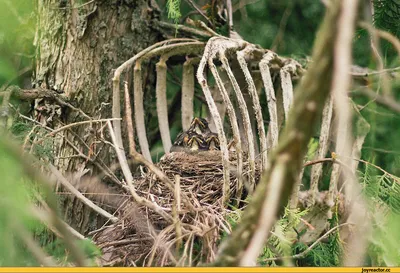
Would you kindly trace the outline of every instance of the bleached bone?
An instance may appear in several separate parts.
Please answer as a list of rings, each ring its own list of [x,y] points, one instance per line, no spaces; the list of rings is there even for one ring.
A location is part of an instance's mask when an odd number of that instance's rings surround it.
[[[361,159],[361,152],[364,141],[366,137],[370,130],[370,126],[369,124],[363,117],[359,112],[359,110],[355,107],[353,107],[357,113],[356,117],[357,117],[355,132],[355,138],[352,149],[351,158],[353,159],[351,168],[352,168],[353,173],[356,173],[359,161],[357,160]]]
[[[144,118],[143,95],[142,75],[141,62],[137,61],[134,68],[134,106],[135,120],[138,139],[140,148],[143,155],[148,161],[152,162],[150,151],[146,134],[146,130]]]
[[[134,94],[135,116],[136,126],[138,131],[137,135],[139,140],[140,149],[147,160],[152,161],[145,129],[143,99],[143,89],[141,75],[141,63],[155,56],[161,55],[163,59],[167,59],[173,55],[179,55],[185,52],[188,54],[193,54],[201,52],[203,49],[204,43],[198,42],[186,42],[178,44],[166,45],[162,47],[158,47],[151,50],[144,54],[137,60],[134,71]],[[162,97],[161,101],[157,100],[161,107],[165,106],[165,110],[160,111],[164,113],[161,120],[159,120],[160,124],[160,131],[162,137],[163,147],[166,152],[169,152],[169,148],[172,146],[169,134],[169,126],[167,130],[163,125],[168,124],[167,120],[168,116],[166,102],[162,102]],[[165,92],[167,88],[161,85],[166,84],[166,74],[164,83],[160,82],[156,85],[161,87],[157,87],[157,95],[166,96]],[[162,74],[160,78],[163,78]],[[162,93],[161,90],[165,90]],[[162,127],[163,132],[161,132]]]
[[[261,163],[262,161],[261,168],[262,170],[266,168],[267,162],[267,144],[262,113],[262,111],[256,88],[250,72],[247,65],[246,57],[252,53],[255,49],[254,45],[248,45],[242,50],[237,52],[237,58],[242,71],[244,73],[249,92],[252,98],[253,106],[257,122],[258,131],[260,142],[260,147]]]
[[[181,99],[182,115],[182,127],[185,131],[189,129],[192,120],[194,116],[193,109],[194,87],[194,69],[192,61],[189,59],[187,59],[183,66],[182,79],[182,95]]]
[[[231,45],[230,47],[235,48],[233,47],[239,48],[243,47],[245,43],[244,41],[240,41],[234,42],[230,40],[219,37],[214,37],[208,41],[198,68],[196,76],[205,96],[209,109],[215,123],[220,142],[220,146],[222,154],[223,174],[223,178],[224,182],[223,187],[223,203],[226,203],[229,199],[230,182],[229,167],[229,153],[227,147],[227,142],[222,123],[218,110],[214,101],[212,98],[211,92],[207,83],[207,80],[204,75],[205,67],[209,59],[213,59],[219,51],[227,47],[227,45]]]
[[[241,141],[239,129],[237,122],[236,114],[235,113],[234,108],[229,98],[229,96],[223,83],[220,77],[212,58],[208,60],[209,69],[210,69],[217,84],[219,90],[222,96],[223,101],[226,107],[227,112],[231,125],[233,134],[233,138],[236,143],[237,161],[237,166],[238,184],[241,190],[243,183],[242,178],[243,162],[243,158]]]
[[[171,146],[172,146],[170,134],[168,116],[168,110],[166,93],[167,91],[167,72],[166,59],[162,56],[159,61],[156,65],[157,78],[156,83],[156,103],[160,133],[163,146],[165,153],[169,153]]]
[[[259,66],[264,84],[266,95],[268,108],[270,119],[270,129],[268,132],[271,138],[272,147],[276,146],[278,141],[279,133],[277,109],[275,93],[272,80],[270,71],[269,66],[270,61],[276,57],[276,54],[272,52],[269,52],[263,56],[263,58],[259,64]]]
[[[319,159],[324,158],[328,150],[329,142],[329,136],[331,125],[332,117],[333,101],[331,96],[329,96],[326,102],[323,110],[322,121],[319,140],[319,147],[314,159]],[[312,166],[311,173],[310,189],[312,194],[312,204],[314,204],[318,193],[318,185],[320,181],[322,174],[323,164],[316,164]]]
[[[240,112],[243,119],[244,130],[247,139],[248,151],[248,158],[249,166],[250,174],[249,172],[250,177],[249,182],[250,182],[250,186],[252,189],[255,185],[255,151],[253,137],[253,133],[251,127],[251,123],[249,114],[245,100],[241,91],[238,83],[229,65],[229,63],[225,55],[225,50],[219,52],[219,58],[230,80],[237,99]],[[242,190],[242,186],[238,184],[238,196]]]
[[[281,83],[283,99],[283,103],[285,115],[285,121],[287,121],[289,111],[293,102],[293,87],[291,77],[291,73],[292,73],[296,70],[296,66],[291,62],[290,62],[284,66],[280,71]]]
[[[112,78],[113,94],[112,117],[117,119],[113,121],[113,125],[116,135],[116,139],[118,146],[123,147],[121,132],[121,122],[119,119],[121,117],[120,96],[120,77],[122,72],[126,69],[131,67],[137,60],[145,55],[149,52],[159,47],[168,43],[175,43],[192,41],[193,42],[197,41],[193,39],[183,38],[178,38],[176,39],[171,39],[159,42],[148,47],[137,54],[125,62],[115,70],[113,80]]]

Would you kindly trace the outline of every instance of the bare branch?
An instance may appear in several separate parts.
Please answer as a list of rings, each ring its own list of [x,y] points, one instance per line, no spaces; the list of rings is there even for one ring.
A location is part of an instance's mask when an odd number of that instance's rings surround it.
[[[42,185],[44,190],[47,197],[47,201],[51,210],[51,224],[63,235],[63,239],[66,246],[70,252],[71,256],[75,263],[79,266],[85,266],[85,255],[81,249],[77,246],[74,238],[71,233],[66,227],[56,211],[58,204],[57,200],[53,192],[52,183],[47,179],[40,173],[38,171],[36,167],[31,164],[36,161],[29,154],[21,153],[21,150],[16,146],[11,143],[6,141],[5,137],[0,137],[0,144],[5,150],[7,154],[17,159],[22,165],[24,173],[37,182]]]
[[[396,102],[394,98],[392,96],[388,95],[382,95],[378,94],[371,90],[366,88],[363,89],[358,91],[355,94],[359,93],[368,97],[373,100],[377,103],[395,112],[400,113],[400,103]]]
[[[113,80],[112,78],[113,94],[112,117],[115,118],[121,118],[120,95],[120,76],[122,72],[133,65],[137,60],[145,55],[149,52],[156,48],[165,44],[171,43],[175,43],[192,41],[192,42],[197,40],[191,39],[180,38],[178,39],[172,39],[163,41],[155,44],[143,50],[125,62],[115,70]],[[118,146],[123,147],[122,143],[121,128],[121,124],[120,120],[116,120],[112,123],[114,124]]]
[[[74,188],[62,174],[62,173],[55,168],[51,163],[48,163],[48,167],[51,172],[63,186],[71,192],[71,193],[85,204],[101,215],[114,222],[118,221],[118,218],[112,215],[106,211],[96,205],[90,200],[84,196],[84,195]]]
[[[172,217],[164,211],[163,211],[161,207],[154,203],[138,195],[135,188],[133,184],[133,177],[128,165],[125,154],[123,152],[122,148],[117,145],[116,136],[113,130],[111,123],[107,122],[111,137],[114,144],[116,153],[121,166],[122,171],[131,194],[137,203],[142,204],[156,212],[166,220],[172,223],[173,221]]]
[[[332,228],[319,238],[305,250],[302,252],[298,254],[291,256],[282,257],[268,258],[261,260],[264,261],[275,261],[289,259],[301,259],[303,258],[316,246],[324,239],[329,235],[338,229],[344,226],[351,225],[350,223],[343,223],[341,224],[336,226]]]
[[[351,162],[347,158],[351,153],[352,148],[351,127],[351,115],[347,93],[350,88],[351,80],[351,75],[347,72],[351,70],[352,54],[352,42],[357,11],[358,1],[353,1],[341,1],[341,15],[338,22],[338,35],[335,44],[334,72],[333,76],[332,89],[335,111],[337,115],[337,122],[336,126],[337,130],[336,149],[336,153],[340,156],[344,156],[344,164],[351,167]],[[350,215],[347,221],[355,224],[358,230],[352,234],[345,252],[344,261],[344,266],[358,266],[362,264],[364,255],[366,249],[367,235],[366,229],[367,229],[365,218],[366,214],[365,204],[361,197],[359,185],[352,170],[342,172],[347,181],[345,184],[345,190],[347,199],[352,201]],[[334,184],[339,178],[339,173],[335,174],[332,172],[331,183]],[[328,202],[333,203],[333,197],[334,191],[329,193]]]
[[[292,192],[294,184],[299,174],[303,158],[307,149],[307,145],[312,134],[318,117],[321,113],[326,98],[328,97],[332,80],[333,52],[333,45],[337,34],[336,23],[339,12],[340,1],[333,1],[331,6],[327,11],[325,18],[318,33],[313,53],[313,62],[298,87],[294,104],[286,126],[283,131],[277,147],[270,157],[267,166],[250,202],[245,211],[239,224],[226,241],[222,243],[214,265],[222,266],[245,266],[254,265],[257,257],[265,242],[278,216],[282,214]]]

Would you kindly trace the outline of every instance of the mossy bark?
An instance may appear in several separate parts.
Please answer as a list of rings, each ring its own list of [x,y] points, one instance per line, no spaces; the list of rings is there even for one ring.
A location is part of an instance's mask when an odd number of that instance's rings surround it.
[[[37,49],[34,82],[35,87],[57,90],[65,95],[74,106],[80,108],[89,116],[95,118],[111,118],[112,80],[113,70],[125,61],[141,50],[162,39],[160,33],[152,28],[153,22],[158,20],[159,11],[151,0],[145,1],[132,0],[120,1],[115,0],[105,1],[90,1],[83,5],[81,1],[37,0],[38,24],[35,42]],[[67,138],[85,155],[93,158],[93,153],[99,153],[95,160],[109,164],[115,159],[112,155],[110,147],[98,142],[99,126],[93,124],[92,128],[81,126],[77,127],[72,131],[65,132],[64,137],[56,139],[54,152],[55,156],[54,163],[59,169],[65,172],[76,172],[88,169],[90,174],[97,174],[100,170],[89,161],[82,158],[72,157],[77,152],[63,139]],[[98,223],[90,209],[74,198],[64,198],[62,205],[66,221],[82,233],[86,233],[90,228],[95,228]],[[63,123],[71,123],[85,119],[78,112],[65,109],[58,120],[52,124],[55,128]]]

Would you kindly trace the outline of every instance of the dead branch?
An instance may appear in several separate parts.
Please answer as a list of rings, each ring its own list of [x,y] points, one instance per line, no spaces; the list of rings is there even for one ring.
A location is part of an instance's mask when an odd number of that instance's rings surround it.
[[[400,104],[397,102],[395,100],[392,96],[388,95],[382,95],[378,94],[371,90],[366,88],[363,88],[363,89],[356,92],[353,94],[360,94],[365,96],[373,100],[377,103],[384,107],[388,108],[388,109],[398,113],[400,113]]]
[[[47,138],[54,136],[59,133],[65,130],[69,129],[73,127],[78,126],[85,124],[89,124],[96,123],[106,122],[110,120],[116,120],[115,118],[110,118],[112,119],[106,119],[90,120],[77,122],[68,124],[59,128],[55,129],[43,137],[32,144],[33,145],[37,145],[41,143]],[[121,120],[120,117],[118,120]]]
[[[113,222],[119,221],[118,220],[118,218],[112,215],[106,211],[96,205],[90,200],[84,196],[84,195],[74,188],[74,186],[69,183],[67,179],[63,176],[61,172],[56,169],[51,163],[47,163],[48,168],[51,172],[61,184],[78,198],[78,199],[91,208],[96,212],[105,217]]]
[[[118,159],[127,184],[129,188],[131,194],[135,201],[153,210],[161,216],[166,220],[170,222],[174,222],[173,221],[172,217],[168,214],[160,207],[156,203],[152,203],[152,202],[138,195],[135,188],[133,184],[133,177],[128,164],[124,153],[123,152],[122,148],[118,146],[115,133],[114,132],[111,123],[107,122],[111,137],[114,144]]]
[[[222,266],[253,265],[278,216],[282,213],[292,191],[300,170],[303,157],[317,120],[317,116],[321,114],[324,103],[329,93],[329,88],[332,80],[333,52],[333,46],[337,32],[336,23],[339,13],[340,1],[332,1],[317,36],[313,54],[314,61],[298,87],[295,99],[296,103],[291,110],[287,125],[282,132],[281,139],[275,151],[269,158],[267,167],[250,203],[246,208],[240,223],[229,237],[221,246],[214,265]]]
[[[358,1],[341,1],[341,8],[342,12],[338,21],[338,34],[334,50],[335,51],[333,81],[332,84],[332,93],[337,120],[336,126],[337,130],[337,137],[335,150],[338,155],[348,157],[351,153],[353,141],[351,135],[351,113],[347,94],[351,84],[351,75],[347,72],[350,71],[352,60],[352,42],[357,11]],[[355,224],[357,230],[352,235],[348,243],[344,256],[344,266],[358,266],[362,264],[366,248],[368,229],[368,225],[365,220],[366,214],[366,207],[361,195],[361,191],[353,170],[349,171],[342,171],[343,176],[347,181],[345,185],[346,198],[352,202],[350,215],[347,221]],[[337,174],[332,171],[331,184],[339,180],[340,171]],[[333,200],[336,189],[329,193],[328,201],[333,204]],[[344,159],[344,164],[351,167],[351,161]]]
[[[291,77],[290,73],[295,72],[295,65],[290,63],[286,65],[280,70],[281,85],[282,89],[283,103],[285,115],[285,120],[287,121],[289,113],[289,109],[290,109],[293,102],[293,89]]]
[[[21,153],[20,149],[9,141],[6,141],[4,136],[0,138],[0,144],[4,149],[8,155],[13,157],[17,159],[21,164],[23,168],[24,173],[38,183],[42,185],[46,195],[48,204],[51,209],[51,223],[63,236],[63,240],[66,246],[69,250],[72,258],[78,266],[85,266],[85,255],[81,249],[77,246],[73,236],[63,223],[57,211],[58,202],[53,192],[52,183],[43,176],[32,164],[36,160],[29,155],[30,154]]]
[[[350,223],[342,223],[332,228],[319,238],[305,250],[302,252],[298,254],[291,256],[280,257],[268,258],[261,260],[264,261],[275,261],[289,259],[301,259],[305,257],[314,247],[318,245],[321,241],[327,237],[332,233],[338,229],[344,226],[351,225]]]
[[[112,78],[113,93],[112,116],[114,118],[121,118],[120,95],[120,76],[122,72],[133,65],[137,60],[145,55],[152,50],[156,48],[165,44],[171,43],[175,43],[191,41],[195,41],[197,40],[182,38],[177,39],[173,39],[162,41],[151,46],[143,50],[125,62],[115,70],[113,80]],[[122,143],[121,128],[121,124],[120,120],[116,120],[112,123],[114,124],[118,146],[123,147]]]

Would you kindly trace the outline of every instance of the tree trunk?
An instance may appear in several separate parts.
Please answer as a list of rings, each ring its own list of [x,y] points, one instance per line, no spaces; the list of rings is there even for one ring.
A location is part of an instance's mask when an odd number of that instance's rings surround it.
[[[34,82],[35,87],[52,89],[65,94],[72,104],[94,119],[111,117],[111,104],[112,95],[111,80],[114,69],[141,50],[162,39],[160,33],[151,27],[153,20],[158,20],[159,10],[153,1],[126,0],[88,1],[84,4],[80,1],[37,0],[38,26],[35,42],[37,47],[36,66],[36,72]],[[109,145],[99,142],[100,124],[93,123],[89,131],[87,126],[78,126],[64,132],[64,136],[55,141],[54,150],[54,164],[61,170],[68,173],[85,172],[87,169],[92,176],[101,171],[91,161],[77,156],[77,152],[67,140],[74,144],[80,152],[92,159],[97,153],[96,162],[103,162],[108,166],[114,159]],[[99,224],[90,209],[74,198],[65,198],[62,204],[66,221],[81,232],[85,233]],[[71,123],[87,119],[79,112],[66,108],[58,112],[57,118],[49,119],[46,115],[41,115],[41,122],[46,122],[48,126],[60,126],[65,123]]]

